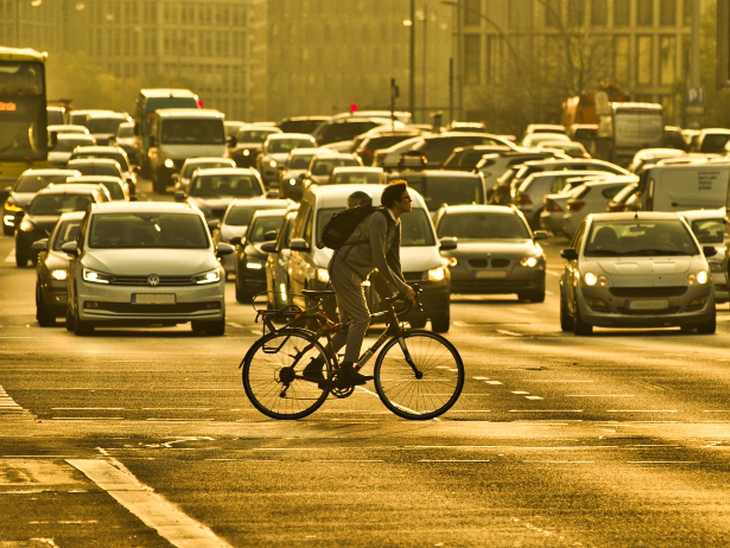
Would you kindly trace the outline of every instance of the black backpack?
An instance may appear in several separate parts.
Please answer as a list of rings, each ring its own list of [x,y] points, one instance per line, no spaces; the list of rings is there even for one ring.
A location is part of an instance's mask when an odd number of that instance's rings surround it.
[[[326,223],[323,229],[321,238],[317,244],[320,249],[326,247],[335,250],[340,249],[346,242],[360,222],[361,222],[375,212],[379,210],[385,214],[385,209],[375,207],[370,205],[364,205],[342,210],[334,214],[330,220]],[[363,242],[352,242],[352,245]]]

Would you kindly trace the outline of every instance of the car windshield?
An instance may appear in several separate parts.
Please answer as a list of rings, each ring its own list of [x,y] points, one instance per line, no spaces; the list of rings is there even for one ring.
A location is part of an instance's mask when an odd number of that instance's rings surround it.
[[[303,154],[299,154],[291,157],[287,167],[290,169],[300,169],[304,170],[308,168],[309,165],[314,154],[309,154],[307,155]]]
[[[270,216],[257,218],[249,228],[246,234],[247,240],[254,243],[260,243],[267,241],[266,234],[271,231],[275,231],[277,235],[282,223],[284,216],[283,212],[281,216]]]
[[[81,219],[76,219],[74,220],[66,220],[59,223],[54,231],[54,237],[51,248],[55,251],[60,251],[62,246],[66,243],[75,240],[81,223]]]
[[[296,139],[275,139],[269,142],[268,152],[273,153],[287,153],[296,148],[309,147],[313,146],[312,140],[298,138]]]
[[[111,159],[116,161],[120,166],[123,171],[130,171],[130,169],[126,156],[120,153],[115,153],[111,152],[107,153],[82,152],[77,154],[72,154],[72,159]]]
[[[252,175],[202,175],[194,178],[189,191],[190,196],[205,197],[225,196],[248,197],[253,197],[263,195],[262,185],[258,179]]]
[[[330,175],[335,167],[344,166],[356,166],[360,165],[356,159],[352,158],[329,158],[323,159],[315,160],[312,166],[312,174],[316,176],[319,175]]]
[[[97,134],[98,133],[110,133],[112,134],[116,132],[119,125],[123,122],[123,118],[92,118],[88,121],[87,126],[91,133]]]
[[[134,126],[131,124],[121,124],[118,128],[116,134],[117,138],[124,138],[133,137]]]
[[[342,172],[338,173],[335,173],[333,177],[333,182],[336,183],[369,184],[374,184],[381,183],[381,174],[378,172]]]
[[[68,167],[78,171],[82,173],[82,175],[103,175],[123,178],[123,174],[118,163],[110,164],[91,164],[81,163],[77,164],[72,162],[68,164]]]
[[[531,235],[524,221],[516,214],[493,213],[489,212],[461,212],[457,213],[447,213],[440,221],[437,229],[438,237],[454,237],[467,240],[472,239],[478,240],[491,239],[530,239]]]
[[[724,241],[724,220],[721,218],[714,218],[710,219],[698,219],[691,222],[691,228],[698,240],[702,244],[722,244]]]
[[[270,134],[275,132],[270,131],[266,130],[242,130],[237,133],[236,137],[237,143],[263,143]]]
[[[35,216],[59,216],[63,213],[74,211],[85,211],[92,202],[91,196],[87,194],[82,195],[78,194],[41,194],[34,198],[29,207],[29,214]]]
[[[23,176],[17,181],[13,190],[20,193],[35,193],[54,182],[64,182],[68,177],[67,175],[29,175]]]
[[[167,119],[162,122],[161,137],[160,144],[168,145],[173,144],[225,144],[225,132],[222,119]]]
[[[421,194],[424,198],[429,211],[435,211],[445,204],[485,204],[485,199],[482,186],[482,180],[478,177],[423,177],[408,177],[409,186]]]
[[[280,208],[283,206],[279,204],[269,204],[264,203],[260,204],[234,206],[230,209],[223,220],[223,224],[233,226],[248,226],[254,213],[259,210],[266,209]]]
[[[435,239],[431,221],[426,211],[420,208],[414,210],[400,217],[401,223],[401,247],[428,246],[435,245]],[[321,208],[318,214],[316,233],[318,237],[316,241],[320,241],[323,228],[336,212],[343,210],[340,208]]]
[[[108,190],[112,200],[124,200],[125,196],[123,187],[117,182],[108,181],[104,181],[100,183]]]
[[[693,239],[691,234],[680,220],[663,219],[659,220],[633,219],[627,220],[598,221],[593,223],[589,232],[584,252],[586,256],[655,256],[697,255],[699,251]]]
[[[230,162],[225,161],[221,160],[222,161],[218,161],[196,162],[186,163],[183,168],[181,176],[184,178],[189,179],[192,175],[196,169],[202,169],[224,167],[232,167]]]
[[[188,249],[207,249],[210,244],[206,228],[201,217],[188,214],[116,213],[112,214],[97,215],[92,218],[89,230],[88,245],[92,248],[165,248]]]
[[[93,144],[93,139],[91,139],[80,137],[82,138],[70,138],[58,139],[56,144],[51,150],[54,152],[72,152],[76,146],[90,145]]]

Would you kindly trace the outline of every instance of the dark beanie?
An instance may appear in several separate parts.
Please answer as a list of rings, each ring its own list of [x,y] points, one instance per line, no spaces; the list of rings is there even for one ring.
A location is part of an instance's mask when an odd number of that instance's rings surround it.
[[[389,208],[399,201],[404,191],[406,191],[408,187],[407,181],[400,179],[390,182],[383,191],[381,195],[381,204],[385,207]]]

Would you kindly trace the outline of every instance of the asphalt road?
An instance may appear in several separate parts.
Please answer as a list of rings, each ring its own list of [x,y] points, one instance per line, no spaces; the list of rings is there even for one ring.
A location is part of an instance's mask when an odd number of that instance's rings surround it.
[[[438,421],[410,422],[395,417],[382,406],[370,383],[343,400],[332,398],[308,420],[278,423],[259,414],[244,397],[237,364],[260,332],[251,307],[235,303],[232,283],[228,284],[228,323],[225,337],[195,336],[187,325],[163,329],[100,329],[94,337],[77,337],[62,327],[40,328],[34,319],[34,270],[14,267],[12,238],[2,237],[0,247],[0,548],[34,547],[381,546],[568,547],[689,547],[730,545],[730,433],[728,309],[722,305],[716,335],[685,334],[677,330],[596,330],[594,337],[577,338],[559,331],[557,291],[560,240],[548,242],[548,295],[544,304],[519,303],[513,296],[453,296],[450,339],[461,352],[467,368],[467,383],[458,404]]]

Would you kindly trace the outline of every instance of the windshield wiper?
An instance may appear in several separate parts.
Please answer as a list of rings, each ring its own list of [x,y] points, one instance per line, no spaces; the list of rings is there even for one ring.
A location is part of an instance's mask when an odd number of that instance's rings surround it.
[[[654,248],[652,249],[643,249],[632,252],[632,254],[640,255],[653,256],[651,255],[668,256],[690,255],[692,254],[684,251],[676,250],[658,249]]]

